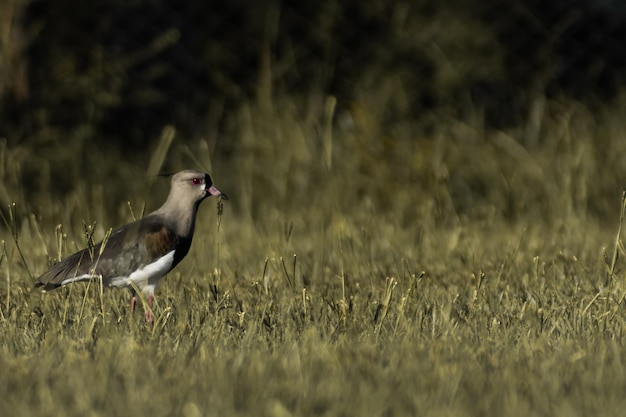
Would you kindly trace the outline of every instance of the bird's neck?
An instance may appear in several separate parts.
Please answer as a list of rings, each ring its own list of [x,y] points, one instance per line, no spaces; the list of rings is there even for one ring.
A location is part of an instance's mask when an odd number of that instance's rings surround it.
[[[161,207],[152,213],[153,214],[162,217],[169,227],[179,236],[191,239],[195,228],[196,218],[199,202],[193,204],[172,198],[167,200]]]

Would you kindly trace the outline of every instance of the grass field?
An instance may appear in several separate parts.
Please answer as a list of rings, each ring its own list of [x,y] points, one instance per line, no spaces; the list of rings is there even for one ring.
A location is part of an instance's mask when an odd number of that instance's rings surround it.
[[[0,269],[0,413],[5,416],[413,416],[548,416],[623,415],[626,384],[624,251],[619,237],[621,193],[626,169],[622,105],[593,116],[577,103],[557,105],[542,117],[537,144],[526,143],[528,131],[490,132],[482,128],[478,111],[474,122],[443,119],[428,135],[408,121],[389,130],[378,118],[375,99],[344,114],[334,114],[334,101],[329,98],[319,111],[305,115],[287,100],[268,110],[251,105],[233,117],[228,153],[212,141],[169,139],[171,131],[151,150],[152,168],[98,152],[95,145],[57,146],[54,160],[48,148],[2,146],[0,195],[5,221]],[[54,260],[86,245],[84,225],[89,225],[97,240],[108,230],[158,206],[168,191],[168,183],[145,172],[186,168],[209,169],[217,186],[231,197],[218,218],[215,199],[203,203],[191,252],[157,289],[156,325],[148,328],[141,313],[130,314],[127,291],[100,289],[98,282],[79,284],[43,295],[33,288],[34,279]],[[62,168],[58,161],[82,160]]]

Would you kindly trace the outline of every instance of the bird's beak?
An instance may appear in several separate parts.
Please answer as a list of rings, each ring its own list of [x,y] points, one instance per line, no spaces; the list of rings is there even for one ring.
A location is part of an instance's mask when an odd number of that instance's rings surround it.
[[[212,185],[210,187],[206,189],[207,195],[218,196],[222,199],[225,200],[229,200],[229,198],[215,187],[216,186]]]

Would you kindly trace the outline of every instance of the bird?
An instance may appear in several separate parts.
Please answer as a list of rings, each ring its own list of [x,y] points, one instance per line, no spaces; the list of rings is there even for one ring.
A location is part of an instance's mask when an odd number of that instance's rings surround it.
[[[37,278],[35,286],[45,292],[76,282],[85,281],[99,277],[105,287],[125,287],[131,290],[131,312],[135,310],[137,296],[135,288],[143,293],[150,308],[146,309],[145,316],[147,322],[153,324],[152,308],[155,290],[160,280],[177,265],[187,254],[191,245],[195,227],[197,213],[200,202],[213,195],[228,201],[227,196],[216,188],[208,174],[196,170],[188,169],[172,175],[170,192],[164,205],[140,219],[113,230],[107,238],[91,247],[79,251],[63,259]]]

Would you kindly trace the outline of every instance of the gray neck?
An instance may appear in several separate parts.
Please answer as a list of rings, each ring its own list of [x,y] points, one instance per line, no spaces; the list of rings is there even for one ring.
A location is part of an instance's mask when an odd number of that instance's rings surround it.
[[[176,196],[170,196],[162,206],[151,214],[156,215],[161,217],[166,225],[170,228],[179,236],[187,238],[191,238],[194,232],[197,212],[200,201],[192,202]]]

